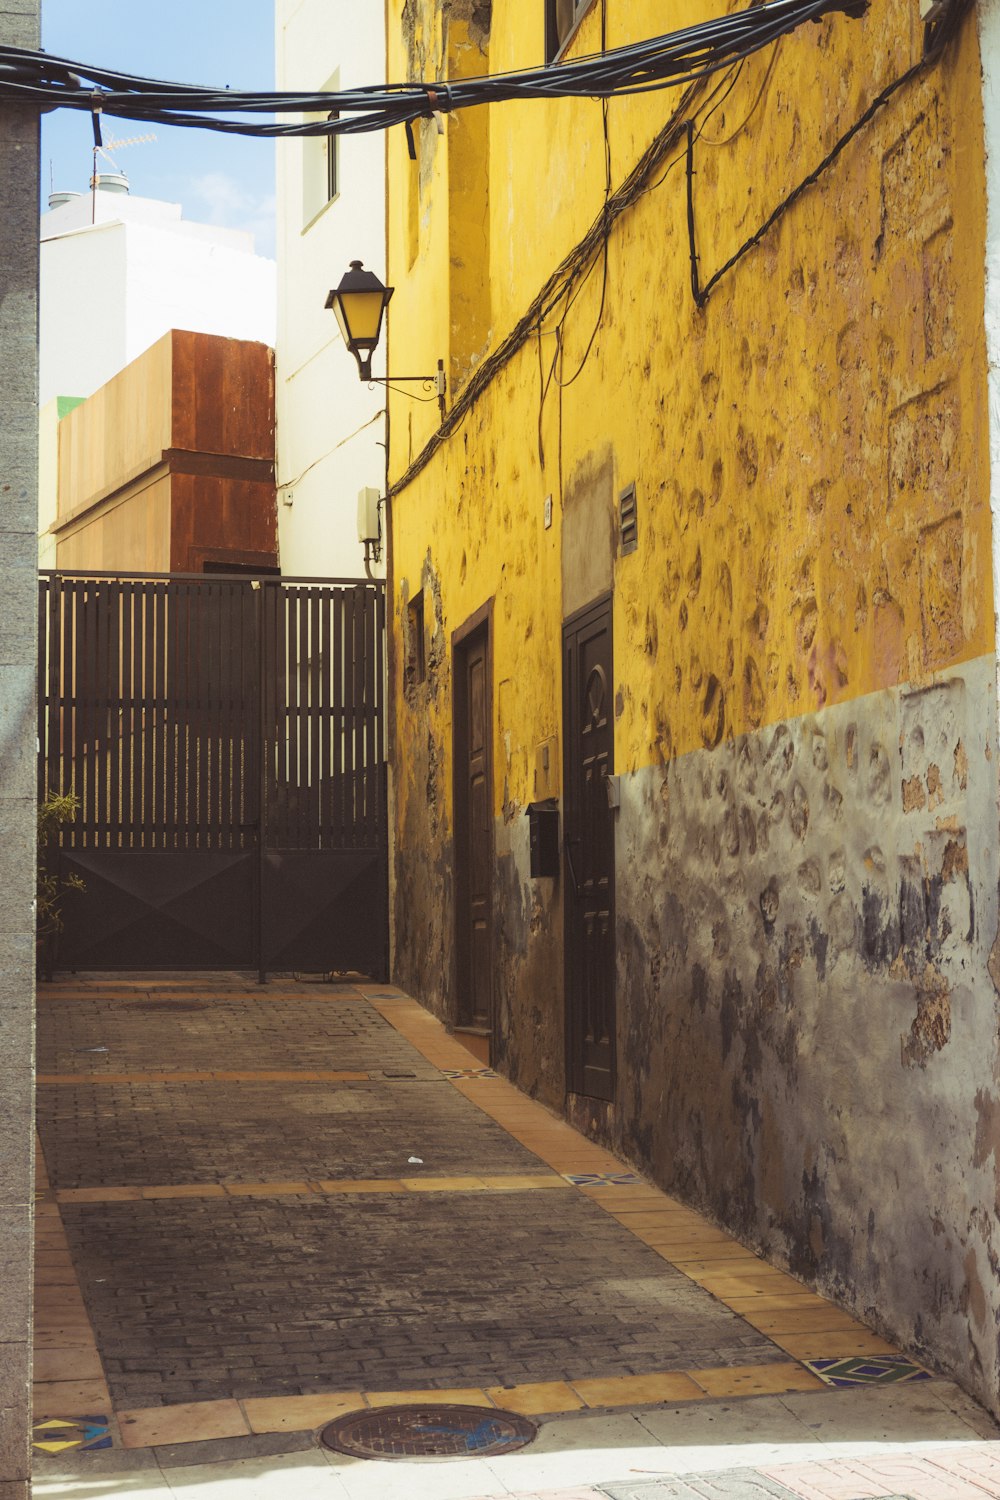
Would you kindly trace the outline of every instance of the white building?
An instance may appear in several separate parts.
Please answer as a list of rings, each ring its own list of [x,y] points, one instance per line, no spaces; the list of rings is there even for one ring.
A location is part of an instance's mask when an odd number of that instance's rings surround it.
[[[54,193],[41,220],[39,325],[40,464],[39,481],[39,560],[41,568],[54,567],[55,540],[48,530],[56,518],[56,460],[59,418],[79,400],[89,397],[172,328],[274,345],[276,308],[276,263],[255,254],[252,233],[184,220],[181,205],[130,195],[124,176],[104,173],[89,193]]]
[[[333,313],[323,307],[328,293],[356,258],[385,280],[385,205],[384,138],[380,132],[345,138],[284,139],[277,144],[278,325],[275,345],[279,543],[282,573],[291,576],[357,577],[362,573],[363,550],[357,539],[357,496],[363,486],[385,491],[385,390],[361,384],[355,362],[343,345]],[[276,88],[329,91],[383,82],[385,77],[385,36],[383,6],[349,4],[347,0],[276,0]],[[375,354],[374,373],[385,374],[383,355]]]
[[[183,220],[180,205],[130,195],[123,176],[104,173],[95,191],[84,194],[52,194],[50,210],[42,215],[40,265],[39,404],[60,396],[87,397],[173,328],[273,344],[275,331],[275,263],[254,253],[251,233]]]

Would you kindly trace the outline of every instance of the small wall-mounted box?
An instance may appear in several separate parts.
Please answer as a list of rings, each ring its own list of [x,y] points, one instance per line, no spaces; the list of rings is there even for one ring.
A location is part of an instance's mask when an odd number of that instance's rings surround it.
[[[536,746],[535,755],[534,793],[536,800],[550,799],[558,797],[560,789],[559,743],[557,737],[549,737]]]
[[[530,873],[531,879],[559,877],[559,816],[558,805],[553,797],[528,804],[526,814],[529,820]]]
[[[372,542],[377,543],[381,538],[381,529],[379,513],[380,493],[376,487],[363,487],[358,494],[357,531],[359,543]]]

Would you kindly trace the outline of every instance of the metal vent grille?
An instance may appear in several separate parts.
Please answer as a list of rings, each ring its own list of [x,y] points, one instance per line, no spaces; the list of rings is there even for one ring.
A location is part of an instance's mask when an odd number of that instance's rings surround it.
[[[638,546],[637,507],[635,484],[631,484],[621,492],[619,499],[620,511],[620,551],[623,556],[636,551]]]

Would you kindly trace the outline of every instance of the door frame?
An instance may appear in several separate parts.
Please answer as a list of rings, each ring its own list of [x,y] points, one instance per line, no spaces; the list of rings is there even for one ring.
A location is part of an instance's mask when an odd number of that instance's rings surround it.
[[[575,794],[576,737],[572,729],[574,718],[570,699],[571,683],[567,670],[567,637],[593,617],[608,616],[611,642],[611,679],[608,692],[614,692],[614,654],[613,593],[609,589],[565,618],[561,626],[563,774],[563,827],[562,850],[564,900],[563,905],[564,1034],[566,1093],[593,1100],[596,1096],[582,1093],[583,1065],[579,1034],[579,1007],[573,1004],[576,987],[576,965],[580,961],[574,946],[574,924],[576,920],[576,885],[570,862],[570,803]],[[612,867],[609,894],[609,915],[612,938],[612,969],[611,976],[614,1023],[611,1028],[610,1039],[611,1104],[617,1096],[617,1037],[616,888],[615,825],[612,821]],[[614,697],[608,707],[611,718],[611,746],[609,775],[614,775]]]
[[[494,775],[494,730],[493,715],[494,681],[493,620],[494,600],[492,595],[452,633],[451,657],[453,693],[452,714],[453,866],[454,959],[452,969],[454,1028],[472,1029],[472,1019],[462,1013],[461,996],[469,977],[471,958],[469,951],[467,909],[463,904],[461,879],[464,857],[459,836],[460,826],[467,815],[466,775],[468,754],[460,754],[465,741],[467,724],[466,680],[464,671],[459,669],[468,646],[477,633],[485,635],[486,675],[484,711],[486,719],[486,772],[490,811],[488,837],[487,867],[491,873],[489,885],[489,1008],[487,1024],[491,1060],[494,1047],[496,1026],[496,996],[494,980],[493,947],[495,920],[495,845],[492,814]]]

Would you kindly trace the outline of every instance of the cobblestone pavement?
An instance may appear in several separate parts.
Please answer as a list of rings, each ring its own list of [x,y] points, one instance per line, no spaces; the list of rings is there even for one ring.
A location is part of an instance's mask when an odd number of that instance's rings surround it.
[[[427,1173],[521,1173],[541,1170],[538,1160],[438,1076],[438,1082],[324,1083],[292,1082],[195,1082],[41,1086],[39,1102],[39,1125],[53,1186],[62,1187],[334,1178],[393,1178],[414,1173],[409,1157],[420,1156],[420,1170]],[[378,1039],[370,1044],[374,1061]]]
[[[115,1408],[147,1408],[193,1401],[300,1395],[326,1390],[476,1387],[786,1363],[789,1355],[577,1190],[538,1192],[536,1180],[553,1170],[457,1088],[359,992],[336,987],[291,998],[220,992],[205,984],[186,991],[96,993],[51,987],[39,1006],[39,1130],[49,1173]],[[297,1082],[294,1073],[318,1069],[360,1070],[370,1082]],[[527,1180],[526,1191],[466,1191],[476,1178]],[[319,1181],[369,1184],[356,1194],[318,1195]],[[240,1184],[259,1185],[243,1198],[228,1193]],[[203,1184],[220,1198],[189,1197]],[[261,1082],[259,1075],[283,1071],[293,1076]],[[174,1071],[177,1081],[142,1081]]]
[[[285,989],[274,996],[266,985],[259,994],[233,993],[204,983],[200,989],[127,990],[114,996],[100,992],[79,998],[61,998],[55,986],[46,991],[38,1034],[37,1068],[40,1074],[134,1072],[152,1067],[166,1071],[200,1069],[280,1069],[405,1070],[420,1078],[438,1079],[440,1074],[350,986],[302,986],[297,997]]]
[[[555,1224],[550,1193],[517,1192],[499,1195],[419,1195],[329,1200],[297,1198],[68,1206],[63,1210],[74,1260],[80,1269],[112,1396],[124,1406],[318,1392],[338,1388],[367,1390],[496,1385],[785,1360],[776,1346],[687,1280],[582,1197],[561,1195]]]
[[[248,975],[73,979],[42,987],[39,998],[39,1194],[36,1243],[35,1495],[40,1500],[134,1499],[287,1500],[741,1500],[1000,1500],[997,1425],[956,1387],[925,1372],[860,1322],[769,1265],[481,1066],[421,1008],[393,987],[273,983],[259,990]],[[407,1402],[453,1402],[534,1417],[539,1434],[522,1452],[442,1463],[358,1461],[320,1445],[317,1434],[331,1419]]]

